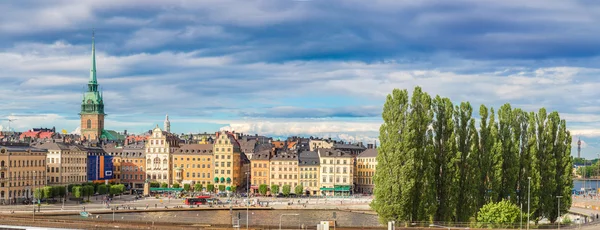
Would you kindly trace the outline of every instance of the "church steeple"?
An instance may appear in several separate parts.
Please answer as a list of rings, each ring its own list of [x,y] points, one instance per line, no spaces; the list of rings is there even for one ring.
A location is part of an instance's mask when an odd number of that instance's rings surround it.
[[[92,54],[91,58],[92,63],[90,71],[90,77],[88,85],[89,91],[89,92],[93,92],[97,91],[98,83],[97,84],[96,69],[95,50],[95,32],[93,32],[92,35]]]
[[[166,116],[164,123],[164,129],[166,132],[170,132],[170,123],[169,118],[167,113]]]

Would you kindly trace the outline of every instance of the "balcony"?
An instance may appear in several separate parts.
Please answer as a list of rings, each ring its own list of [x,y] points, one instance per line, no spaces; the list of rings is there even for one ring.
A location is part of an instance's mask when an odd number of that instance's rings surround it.
[[[4,171],[8,170],[8,167],[6,166],[0,166],[0,171]]]

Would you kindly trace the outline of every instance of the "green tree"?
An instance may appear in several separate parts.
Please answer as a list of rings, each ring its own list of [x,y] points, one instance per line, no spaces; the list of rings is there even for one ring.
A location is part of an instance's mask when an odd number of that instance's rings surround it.
[[[85,190],[85,194],[87,197],[87,201],[91,200],[90,199],[90,196],[94,195],[94,189],[93,185],[87,185],[82,188]]]
[[[72,193],[74,197],[78,199],[83,197],[84,195],[84,191],[82,186],[74,186],[72,189]]]
[[[168,184],[163,182],[161,185],[161,188],[168,188]]]
[[[197,184],[194,184],[194,191],[197,192],[202,192],[203,188],[203,185],[199,183],[195,183]],[[214,190],[214,186],[212,189]],[[211,185],[210,183],[209,185]]]
[[[433,166],[435,170],[439,172],[434,174],[436,199],[438,200],[437,210],[434,216],[434,220],[445,221],[451,221],[453,217],[454,209],[456,205],[456,201],[453,195],[456,190],[454,180],[455,172],[455,168],[452,164],[456,149],[456,145],[454,131],[454,122],[452,118],[454,111],[452,103],[449,98],[442,98],[437,95],[433,102],[433,108],[435,115],[435,119],[432,125],[433,130],[435,134],[433,145],[434,149],[434,157]]]
[[[65,189],[67,188],[64,186],[57,186],[58,197],[59,196],[62,200],[65,197],[66,193]]]
[[[282,191],[283,195],[285,196],[289,196],[291,190],[291,186],[286,184],[284,186],[283,184]]]
[[[207,187],[207,191],[211,192],[215,192],[215,188],[214,184],[208,184]]]
[[[173,188],[180,188],[180,184],[176,183],[174,185],[173,183]]]
[[[233,185],[231,187],[231,191],[235,193],[236,191],[237,193],[237,186]]]
[[[379,137],[381,145],[378,149],[378,154],[376,158],[378,165],[373,179],[376,185],[374,191],[374,198],[370,205],[378,214],[379,218],[383,223],[392,220],[400,221],[409,219],[410,214],[406,208],[404,208],[406,202],[401,202],[401,197],[409,194],[404,191],[403,182],[406,176],[402,174],[401,168],[405,166],[404,162],[408,160],[407,156],[408,142],[408,121],[409,98],[407,90],[394,89],[392,94],[388,95],[382,113],[383,123],[380,128],[380,133]],[[271,191],[275,191],[272,187]]]
[[[454,117],[456,142],[457,150],[456,159],[454,159],[457,185],[456,210],[456,220],[460,222],[467,222],[476,210],[474,209],[476,201],[472,195],[476,193],[477,189],[472,182],[475,177],[476,179],[476,165],[477,161],[474,157],[473,151],[477,144],[473,142],[474,137],[476,134],[475,121],[472,117],[472,108],[469,102],[464,102],[457,106],[456,105]]]
[[[218,188],[219,192],[225,192],[226,186],[224,185],[219,185]]]
[[[302,185],[300,184],[296,186],[294,190],[295,194],[298,195],[302,195],[304,189]]]
[[[518,223],[520,214],[521,212],[518,206],[508,200],[504,200],[499,202],[493,203],[489,203],[483,206],[479,211],[478,215],[477,220],[482,226],[494,228],[498,228],[511,227]]]
[[[34,194],[33,195],[35,199],[39,199],[38,200],[43,198],[44,197],[44,193],[43,188],[37,188],[34,190]]]
[[[264,184],[260,184],[262,185],[259,185],[259,193],[264,196],[265,195],[267,194],[268,190],[268,185]]]
[[[48,199],[53,198],[53,191],[51,186],[44,186],[43,189],[44,193],[43,194],[45,195],[43,195],[45,199]]]
[[[148,185],[152,188],[159,188],[160,187],[160,183],[158,182],[150,182],[150,185]]]
[[[272,185],[271,186],[271,195],[275,196],[276,195],[279,193],[279,185],[274,184]]]
[[[102,184],[104,185],[99,185],[98,188],[98,192],[100,195],[104,195],[107,194],[109,189],[108,189],[107,185]]]
[[[498,199],[511,199],[512,202],[516,202],[517,178],[519,171],[519,164],[516,146],[519,145],[514,143],[513,135],[520,135],[519,130],[513,130],[513,123],[515,119],[515,115],[512,110],[510,104],[504,104],[498,111],[499,122],[498,127],[499,134],[498,136],[498,140],[501,146],[502,164],[502,175],[500,191]]]
[[[192,189],[191,188],[190,184],[184,184],[183,188],[184,190],[184,191],[188,192]]]

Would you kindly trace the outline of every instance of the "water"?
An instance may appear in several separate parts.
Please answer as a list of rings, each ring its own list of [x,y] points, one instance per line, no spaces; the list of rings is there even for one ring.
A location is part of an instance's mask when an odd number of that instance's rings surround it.
[[[585,183],[585,187],[589,189],[593,189],[598,188],[599,185],[600,187],[600,180],[586,180]],[[573,180],[573,185],[574,185],[573,189],[577,190],[575,191],[580,191],[584,186],[584,181],[580,180]]]
[[[250,210],[249,221],[249,226],[268,226],[277,227],[281,218],[283,226],[300,228],[302,225],[314,227],[321,221],[333,220],[333,212],[336,212],[336,219],[339,227],[381,227],[377,215],[343,211],[323,210]],[[229,210],[212,210],[208,211],[185,211],[163,212],[127,213],[115,213],[115,221],[134,221],[153,222],[186,223],[213,225],[227,225],[231,226],[232,220]],[[237,216],[240,212],[240,226],[246,226],[246,210],[234,210],[232,215]],[[113,214],[99,214],[100,218],[106,220],[112,220]],[[83,219],[83,217],[73,215],[65,218]]]

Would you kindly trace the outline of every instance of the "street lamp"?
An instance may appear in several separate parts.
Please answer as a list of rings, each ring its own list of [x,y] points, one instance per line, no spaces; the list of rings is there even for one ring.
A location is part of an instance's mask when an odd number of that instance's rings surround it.
[[[531,177],[528,177],[528,197],[527,206],[528,210],[527,219],[527,230],[529,230],[530,214],[530,193],[531,181]]]
[[[280,217],[279,226],[279,230],[281,230],[282,224],[282,217],[285,216],[299,216],[299,214],[281,214]]]
[[[246,220],[247,218],[246,229],[248,230],[249,226],[249,202],[250,204],[249,197],[250,199],[249,194],[249,180],[250,172],[248,172],[250,171],[246,172],[247,178],[247,191],[246,198],[247,202],[246,207],[247,205],[247,211],[246,216],[247,216]]]
[[[558,210],[557,208],[558,212],[557,220],[558,224],[558,230],[560,230],[560,221],[558,221],[558,218],[560,218],[560,198],[562,198],[562,196],[556,196],[558,203],[557,201],[558,205]]]

